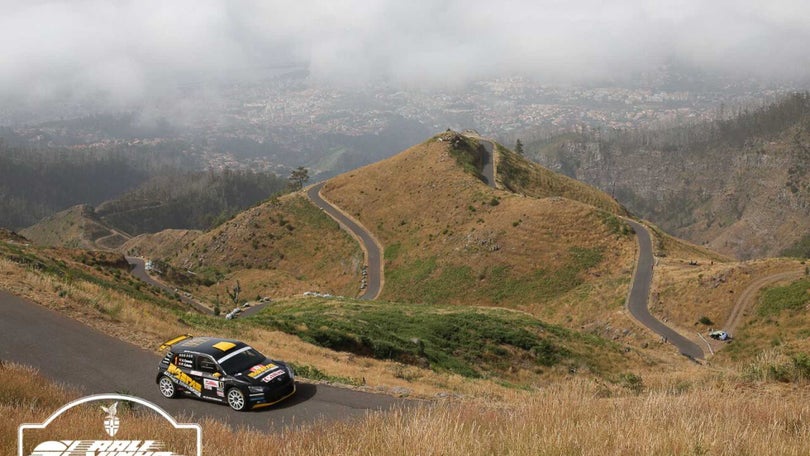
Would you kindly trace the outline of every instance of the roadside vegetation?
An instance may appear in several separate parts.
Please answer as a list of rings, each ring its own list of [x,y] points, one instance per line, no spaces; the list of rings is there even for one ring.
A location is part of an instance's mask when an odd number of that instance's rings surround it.
[[[555,368],[564,372],[583,369],[593,372],[601,372],[609,359],[617,366],[622,364],[619,347],[597,337],[585,336],[558,326],[546,324],[524,313],[500,309],[376,302],[372,303],[352,300],[329,300],[312,298],[282,302],[269,307],[250,319],[260,325],[298,336],[303,340],[332,350],[428,368],[440,372],[448,372],[471,378],[497,378],[529,385],[529,378],[536,380],[545,370]]]
[[[233,428],[212,420],[203,420],[203,454],[265,454],[314,455],[351,454],[535,455],[539,454],[624,455],[672,454],[713,455],[762,454],[803,455],[810,446],[810,397],[804,383],[789,385],[767,381],[748,381],[736,371],[715,372],[685,379],[679,376],[662,376],[646,380],[643,388],[619,385],[608,385],[581,379],[556,383],[527,395],[518,391],[506,401],[445,401],[422,405],[414,404],[404,410],[370,414],[364,418],[347,422],[329,422],[291,428],[272,434]],[[51,383],[29,368],[8,363],[0,365],[4,382],[0,383],[0,411],[4,416],[0,429],[0,452],[13,455],[16,450],[16,428],[20,423],[42,421],[61,405],[78,397],[79,393]],[[67,439],[84,428],[98,428],[99,410],[86,408],[61,430]],[[153,435],[159,419],[123,410],[128,429]],[[29,388],[33,381],[39,388]]]
[[[291,362],[313,381],[333,382],[427,398],[439,394],[456,394],[474,397],[499,397],[511,391],[574,375],[609,376],[616,371],[630,370],[639,363],[612,343],[541,322],[525,314],[512,311],[451,306],[437,306],[314,299],[275,301],[260,316],[233,320],[199,314],[184,307],[176,294],[161,292],[129,276],[128,269],[121,255],[78,250],[37,248],[13,242],[0,242],[0,288],[43,304],[102,331],[152,351],[168,337],[184,332],[242,339],[266,353]]]

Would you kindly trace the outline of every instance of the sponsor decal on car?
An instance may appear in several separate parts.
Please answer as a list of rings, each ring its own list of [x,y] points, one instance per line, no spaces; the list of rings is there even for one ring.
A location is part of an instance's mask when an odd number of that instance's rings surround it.
[[[183,368],[189,369],[193,368],[193,354],[187,353],[181,353],[176,356],[175,364]]]
[[[78,399],[63,406],[42,423],[28,423],[20,425],[18,429],[18,456],[69,456],[73,455],[94,456],[180,456],[180,451],[188,456],[202,456],[202,430],[199,424],[187,423],[178,423],[164,410],[152,403],[137,397],[118,394],[99,394]],[[151,425],[144,427],[130,427],[127,431],[127,440],[116,440],[112,439],[120,427],[125,426],[117,415],[118,403],[127,402],[144,406],[143,411],[150,409],[171,424],[171,438],[166,442],[155,439],[153,435],[139,435],[145,432],[155,432],[156,428]],[[101,402],[100,408],[105,414],[99,413],[100,426],[81,430],[81,435],[66,439],[63,430],[72,419],[70,412],[72,408],[92,402]],[[165,431],[161,436],[166,437]]]
[[[256,378],[260,376],[264,373],[268,371],[279,367],[273,363],[269,363],[265,365],[260,364],[252,367],[248,376],[252,378]]]
[[[174,364],[169,364],[166,372],[170,374],[170,378],[189,388],[193,393],[199,396],[202,388],[199,382],[198,382],[193,379]]]
[[[278,370],[270,373],[261,380],[263,382],[267,383],[278,377],[282,375],[284,375],[285,371],[280,369]]]
[[[209,390],[220,389],[221,387],[221,382],[217,381],[218,380],[207,379],[203,379],[203,385],[205,389],[211,389]]]

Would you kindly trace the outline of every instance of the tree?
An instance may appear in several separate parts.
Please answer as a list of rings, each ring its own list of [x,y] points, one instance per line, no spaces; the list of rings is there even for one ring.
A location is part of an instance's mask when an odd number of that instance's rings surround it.
[[[308,171],[304,166],[300,166],[292,171],[288,179],[290,187],[293,191],[300,190],[309,179]]]
[[[520,139],[517,139],[515,145],[515,152],[521,155],[524,153],[523,144]]]
[[[238,280],[237,280],[236,284],[233,288],[233,292],[231,292],[231,290],[226,287],[226,291],[228,295],[234,303],[235,305],[239,305],[238,304],[239,295],[241,291],[241,286]]]

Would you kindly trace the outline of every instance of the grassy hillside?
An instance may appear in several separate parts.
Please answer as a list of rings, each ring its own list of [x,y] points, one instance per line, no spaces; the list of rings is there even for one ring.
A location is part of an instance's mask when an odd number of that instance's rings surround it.
[[[626,224],[613,213],[564,196],[607,202],[608,197],[596,198],[596,191],[537,170],[529,164],[511,165],[525,171],[516,178],[499,165],[498,172],[502,182],[522,181],[519,187],[543,197],[529,197],[488,187],[478,178],[475,157],[478,145],[470,138],[454,143],[441,135],[389,159],[334,178],[325,184],[323,194],[374,232],[385,248],[385,286],[382,297],[386,300],[443,304],[491,305],[526,310],[533,313],[572,293],[615,310],[621,307],[627,288],[611,286],[611,290],[597,296],[595,284],[609,282],[628,276],[632,269],[635,240]],[[501,155],[495,163],[519,160],[510,155],[504,160]],[[614,202],[610,209],[620,210]]]
[[[629,364],[622,358],[621,347],[598,337],[584,335],[558,326],[546,324],[524,313],[488,308],[336,300],[305,299],[285,302],[271,306],[252,319],[261,325],[299,336],[305,341],[338,351],[419,366],[442,372],[449,372],[472,378],[496,378],[506,381],[527,384],[537,380],[548,368],[562,373],[580,370],[599,373],[614,372]]]
[[[179,271],[193,271],[192,281],[198,284],[193,294],[207,298],[212,302],[218,297],[227,302],[226,288],[230,289],[239,281],[245,299],[253,299],[258,296],[287,296],[314,291],[355,297],[359,289],[363,259],[362,252],[355,240],[339,228],[338,224],[313,205],[302,194],[291,194],[271,200],[241,213],[232,219],[197,237],[178,252],[161,257]]]
[[[170,256],[189,245],[204,232],[197,230],[168,229],[152,234],[144,234],[131,238],[117,249],[129,255],[141,256],[147,258],[162,258]]]
[[[626,210],[614,199],[605,193],[591,186],[562,174],[554,172],[528,160],[514,152],[498,144],[497,180],[508,190],[537,198],[557,196],[585,203],[614,214],[627,215]]]
[[[301,299],[273,301],[259,316],[234,320],[199,314],[184,306],[173,294],[163,293],[132,278],[121,254],[65,249],[49,249],[2,241],[0,245],[0,289],[35,301],[111,335],[151,350],[173,334],[192,333],[243,339],[265,352],[291,362],[304,377],[423,397],[449,393],[492,398],[573,375],[619,382],[622,374],[632,372],[642,373],[661,362],[661,353],[653,349],[639,352],[598,337],[549,325],[524,314],[497,309],[430,306],[395,303],[371,303],[348,300]]]
[[[94,208],[88,205],[78,205],[45,218],[36,224],[20,231],[22,235],[39,245],[52,247],[59,246],[71,248],[80,248],[90,250],[114,250],[128,240],[128,236],[105,223],[97,217]]]
[[[789,365],[810,376],[810,279],[806,276],[797,280],[778,283],[763,289],[758,295],[750,312],[750,316],[735,334],[736,340],[728,348],[726,355],[734,360],[745,359],[776,349],[785,356]],[[786,367],[785,372],[773,372],[774,375],[792,375]]]

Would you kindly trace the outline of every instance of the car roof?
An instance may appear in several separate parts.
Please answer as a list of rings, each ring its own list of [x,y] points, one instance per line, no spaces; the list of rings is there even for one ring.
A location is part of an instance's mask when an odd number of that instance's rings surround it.
[[[230,339],[215,338],[209,337],[193,337],[180,341],[172,346],[172,351],[176,352],[183,351],[188,351],[201,353],[210,355],[217,359],[226,354],[247,346],[244,342]]]

